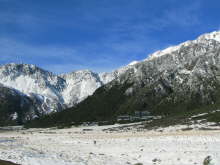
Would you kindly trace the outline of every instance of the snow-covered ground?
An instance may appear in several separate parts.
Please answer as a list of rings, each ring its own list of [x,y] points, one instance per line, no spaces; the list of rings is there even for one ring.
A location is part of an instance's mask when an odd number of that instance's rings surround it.
[[[181,126],[164,129],[152,130],[150,131],[139,129],[138,124],[134,126],[130,125],[120,126],[122,125],[104,126],[85,126],[66,129],[41,129],[17,130],[0,132],[0,159],[12,161],[24,165],[129,165],[133,165],[137,163],[141,163],[145,165],[203,165],[203,161],[207,156],[211,156],[213,165],[220,165],[220,130],[211,130],[207,131],[197,130],[188,130]]]

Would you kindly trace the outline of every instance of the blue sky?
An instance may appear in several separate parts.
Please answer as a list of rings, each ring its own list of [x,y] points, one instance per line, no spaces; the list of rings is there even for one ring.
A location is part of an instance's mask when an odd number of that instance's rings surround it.
[[[11,63],[9,62],[34,64],[51,71],[55,73],[63,73],[81,69],[89,69],[97,72],[110,71],[127,64],[135,60],[141,60],[147,58],[148,54],[152,53],[157,50],[189,40],[195,39],[200,34],[213,31],[220,29],[220,2],[217,0],[128,0],[37,0],[0,0],[0,64]]]

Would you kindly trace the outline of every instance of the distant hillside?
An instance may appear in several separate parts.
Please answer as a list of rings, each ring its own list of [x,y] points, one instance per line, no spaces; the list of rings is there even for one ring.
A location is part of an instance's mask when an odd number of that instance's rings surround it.
[[[32,119],[31,118],[35,113],[35,107],[33,106],[33,102],[26,96],[13,89],[7,88],[1,85],[0,86],[0,126],[11,125],[23,124],[24,123],[28,120]]]

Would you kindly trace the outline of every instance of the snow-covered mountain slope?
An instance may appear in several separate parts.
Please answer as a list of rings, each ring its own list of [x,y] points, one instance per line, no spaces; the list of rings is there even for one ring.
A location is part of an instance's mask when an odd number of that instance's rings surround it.
[[[199,43],[197,44],[201,43],[199,44],[206,42],[210,40],[214,40],[215,41],[220,42],[220,31],[215,31],[213,32],[204,34],[200,36],[195,40],[189,41],[187,41],[175,46],[171,46],[163,50],[161,50],[157,51],[152,54],[148,55],[150,56],[143,61],[154,59],[152,58],[156,58],[167,54],[171,54],[175,52],[176,51],[177,51],[182,47],[187,46],[194,43],[194,44]]]
[[[172,98],[174,102],[181,98],[189,101],[195,99],[202,103],[215,103],[214,95],[215,95],[220,82],[220,32],[212,32],[200,36],[195,40],[187,41],[176,46],[173,46],[161,51],[157,51],[144,60],[135,64],[117,78],[116,77],[116,82],[123,84],[124,82],[128,83],[129,82],[133,84],[133,92],[135,87],[138,91],[142,88],[147,88],[151,90],[154,94],[154,100],[156,100],[156,95],[159,99],[159,97],[163,97],[172,93]],[[150,104],[149,101],[146,101],[145,105]],[[171,97],[168,97],[166,101],[171,100]],[[112,85],[110,82],[110,89]],[[157,101],[161,101],[160,99]]]
[[[174,83],[179,84],[187,82],[191,87],[198,83],[198,75],[202,75],[208,77],[212,77],[217,74],[213,68],[218,68],[218,55],[216,54],[220,41],[220,32],[212,32],[200,36],[195,40],[191,41],[187,41],[176,46],[172,46],[164,50],[158,51],[152,54],[146,59],[142,61],[135,61],[110,73],[102,73],[98,74],[88,70],[78,71],[62,75],[56,75],[50,72],[44,70],[33,65],[23,64],[9,64],[0,66],[0,83],[7,87],[13,88],[30,97],[37,106],[38,111],[43,114],[61,110],[67,107],[70,107],[75,105],[94,93],[97,88],[114,80],[120,81],[122,83],[128,79],[137,83],[151,84],[157,81],[161,77],[165,79],[169,85]],[[174,79],[170,79],[171,75],[171,72],[174,76]]]
[[[52,73],[39,68],[33,65],[23,64],[16,64],[12,63],[10,64],[4,65],[0,67],[0,83],[7,87],[13,88],[28,96],[33,99],[36,103],[40,103],[38,107],[40,112],[45,113],[50,113],[50,112],[59,110],[60,106],[62,107],[62,106],[64,102],[62,97],[60,94],[63,90],[65,86],[65,80],[53,74]]]
[[[178,45],[168,47],[162,50],[159,50],[149,55],[148,56],[147,58],[142,61],[133,61],[126,66],[120,68],[112,72],[106,73],[106,72],[99,74],[100,76],[100,78],[104,84],[106,84],[117,78],[118,78],[129,70],[131,69],[135,69],[138,65],[146,61],[151,61],[149,60],[157,59],[165,55],[171,55],[179,51],[182,47],[186,47],[193,44],[207,44],[211,41],[220,42],[220,31],[215,31],[211,33],[207,33],[200,36],[195,40],[189,41],[184,42]]]
[[[204,40],[214,40],[220,42],[220,31],[213,31],[215,32],[208,33],[201,35],[198,39],[199,41]]]
[[[63,96],[64,102],[68,107],[72,106],[77,103],[81,102],[83,100],[88,96],[93,94],[94,91],[98,88],[103,85],[103,83],[100,79],[99,75],[95,73],[88,70],[80,70],[82,71],[78,71],[67,74],[61,75],[61,77],[65,80],[66,84],[65,88],[64,89],[61,94]]]
[[[106,84],[116,79],[117,78],[118,78],[129,70],[129,69],[134,68],[135,68],[135,65],[141,62],[135,61],[134,61],[125,66],[121,67],[118,69],[112,72],[107,72],[101,73],[99,74],[100,80],[104,83],[102,84]]]
[[[0,82],[8,86],[16,88],[22,92],[25,93],[33,93],[45,95],[57,99],[59,99],[59,92],[62,91],[63,87],[64,87],[65,81],[59,77],[54,75],[51,73],[43,70],[33,65],[23,64],[15,64],[11,63],[13,64],[8,64],[0,67]]]

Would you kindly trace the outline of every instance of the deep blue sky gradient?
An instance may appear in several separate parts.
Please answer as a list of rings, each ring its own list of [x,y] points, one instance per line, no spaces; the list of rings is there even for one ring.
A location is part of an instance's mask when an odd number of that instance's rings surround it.
[[[134,60],[141,60],[147,58],[148,55],[159,49],[163,49],[169,46],[178,44],[184,41],[194,39],[198,36],[203,33],[214,31],[220,29],[220,1],[216,0],[132,0],[34,0],[0,0],[0,64],[11,63],[9,62],[34,64],[56,73],[63,73],[81,69],[89,69],[97,72],[110,71],[127,64]]]

